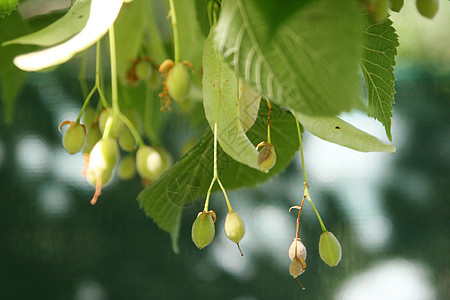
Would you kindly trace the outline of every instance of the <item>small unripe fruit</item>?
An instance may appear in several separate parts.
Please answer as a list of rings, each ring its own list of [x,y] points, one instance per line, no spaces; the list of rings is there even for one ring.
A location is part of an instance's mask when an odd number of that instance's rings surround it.
[[[416,0],[416,5],[417,9],[421,15],[427,18],[432,19],[436,14],[439,8],[439,0]]]
[[[289,258],[292,260],[296,257],[300,259],[306,260],[307,252],[306,253],[306,248],[301,241],[300,238],[295,238],[291,245],[289,249]],[[297,244],[297,248],[296,250],[295,248]]]
[[[119,156],[119,149],[116,140],[112,138],[103,138],[95,145],[90,154],[89,163],[89,170],[93,171],[96,176],[102,176],[105,172],[113,170],[118,160]]]
[[[149,61],[141,60],[137,63],[135,70],[136,75],[138,79],[143,81],[149,79],[153,72],[152,66]]]
[[[119,118],[119,117],[114,115],[113,110],[110,108],[105,108],[101,113],[99,119],[99,129],[103,135],[108,119],[112,120],[111,121],[109,137],[118,138],[120,135],[123,129],[123,123]]]
[[[227,214],[224,226],[224,229],[227,237],[232,241],[236,243],[239,243],[242,238],[244,237],[245,233],[245,227],[244,223],[240,217],[236,212],[232,211]]]
[[[86,137],[86,141],[85,145],[83,149],[83,153],[90,153],[95,145],[101,138],[102,136],[97,123],[95,123],[91,125],[91,126],[88,130],[87,136]]]
[[[134,137],[131,132],[128,128],[124,128],[118,140],[119,142],[120,147],[124,150],[130,152],[134,150],[137,144],[137,143]]]
[[[169,93],[171,97],[175,100],[179,102],[183,100],[187,95],[190,89],[190,77],[189,73],[186,68],[182,63],[176,63],[168,72],[166,81],[166,85]]]
[[[70,125],[66,132],[64,133],[63,138],[63,145],[66,151],[71,154],[74,154],[78,152],[82,149],[85,142],[86,137],[86,133],[85,128],[84,126],[76,122],[69,122]]]
[[[404,0],[390,0],[389,5],[390,10],[394,11],[395,12],[400,12],[404,4]]]
[[[203,211],[203,212],[198,213],[197,217],[193,224],[191,233],[192,239],[194,243],[200,250],[210,244],[214,237],[215,233],[215,229],[213,217],[210,214]]]
[[[266,144],[261,150],[258,155],[257,161],[258,165],[259,166],[261,171],[266,173],[275,165],[276,161],[276,153],[273,145],[271,144]]]
[[[94,121],[96,115],[96,111],[91,107],[89,106],[85,108],[83,115],[83,123],[86,127],[90,127]]]
[[[304,272],[306,267],[306,263],[302,260],[298,258],[294,258],[291,263],[289,267],[289,269],[290,275],[294,278],[296,278]]]
[[[118,167],[118,175],[120,179],[124,180],[128,180],[134,177],[136,173],[135,160],[134,155],[129,154],[124,157],[121,160]]]
[[[338,240],[332,232],[326,231],[321,234],[319,242],[319,253],[322,260],[326,263],[332,267],[336,266],[340,262],[342,255],[342,251],[341,246]]]
[[[374,1],[370,3],[369,10],[368,10],[370,21],[373,23],[381,23],[385,21],[387,19],[388,15],[388,6],[389,8],[388,0],[374,0]]]
[[[150,180],[154,180],[160,176],[164,171],[164,164],[162,156],[153,148],[149,146],[141,146],[138,150],[136,154],[136,168],[140,176]]]

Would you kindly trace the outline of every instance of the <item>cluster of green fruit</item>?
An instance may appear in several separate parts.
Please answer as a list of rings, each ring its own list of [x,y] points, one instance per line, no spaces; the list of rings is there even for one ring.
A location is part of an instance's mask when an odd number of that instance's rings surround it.
[[[374,23],[380,23],[384,21],[388,16],[388,11],[389,9],[394,12],[400,12],[404,4],[404,0],[362,0],[363,5],[368,12],[370,21]],[[436,14],[439,8],[439,0],[416,0],[416,7],[419,13],[423,16],[427,18],[432,19]]]
[[[192,239],[194,243],[200,250],[202,249],[211,243],[215,235],[215,230],[216,214],[212,210],[207,212],[205,211],[199,212],[193,224],[191,233]],[[236,212],[231,210],[227,214],[224,226],[224,230],[227,237],[232,241],[236,243],[242,255],[243,255],[239,245],[239,243],[245,234],[245,227],[244,223],[240,217]]]
[[[171,164],[171,159],[169,154],[162,149],[156,149],[144,144],[139,146],[136,139],[128,127],[124,125],[118,114],[115,114],[112,108],[106,108],[101,111],[99,117],[95,117],[95,111],[92,109],[87,109],[84,113],[84,125],[74,121],[64,121],[61,126],[68,124],[70,125],[63,136],[63,145],[68,153],[74,154],[82,150],[85,162],[83,173],[89,183],[96,187],[96,194],[90,203],[95,204],[101,191],[101,187],[109,182],[112,177],[114,169],[118,164],[118,174],[120,179],[127,180],[135,176],[136,171],[145,181],[152,181],[158,178]],[[129,112],[128,119],[132,124],[137,125],[138,119],[135,114]],[[119,162],[120,153],[120,149],[127,152]]]

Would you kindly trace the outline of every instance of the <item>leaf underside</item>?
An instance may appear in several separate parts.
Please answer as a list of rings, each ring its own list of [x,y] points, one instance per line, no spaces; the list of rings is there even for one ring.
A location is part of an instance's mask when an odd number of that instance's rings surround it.
[[[354,108],[366,110],[360,98],[358,70],[361,57],[362,32],[362,19],[357,2],[342,0],[326,0],[314,1],[305,5],[283,23],[273,35],[257,7],[252,6],[253,1],[224,1],[216,32],[216,40],[219,50],[237,74],[264,96],[282,106],[311,115],[336,115],[343,111],[348,111]]]
[[[191,205],[200,198],[205,196],[213,175],[213,134],[209,129],[205,136],[195,148],[188,153],[157,180],[147,187],[139,194],[138,199],[140,206],[157,224],[160,228],[168,232],[175,232],[177,219],[183,206]],[[299,147],[296,129],[295,120],[291,114],[283,111],[276,106],[272,109],[271,122],[272,142],[277,152],[277,164],[266,174],[239,163],[229,157],[222,149],[218,146],[218,172],[221,180],[227,190],[248,186],[252,186],[262,182],[284,170],[294,156]],[[259,115],[253,127],[246,133],[253,143],[257,143],[266,139],[267,114],[268,110],[266,104],[261,104]],[[213,190],[217,190],[217,184]]]
[[[392,141],[391,128],[391,122],[395,90],[394,85],[395,78],[394,73],[395,57],[397,53],[396,47],[399,45],[397,36],[391,22],[388,18],[384,23],[377,24],[373,24],[367,27],[364,33],[363,56],[361,63],[361,68],[365,79],[369,108],[369,116],[373,117],[378,120],[384,125],[386,133],[390,141]]]

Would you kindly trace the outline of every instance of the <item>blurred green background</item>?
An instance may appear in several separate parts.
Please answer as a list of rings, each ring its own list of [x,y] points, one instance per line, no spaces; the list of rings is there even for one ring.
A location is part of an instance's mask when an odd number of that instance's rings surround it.
[[[142,187],[139,178],[126,182],[116,180],[105,188],[97,206],[88,204],[94,189],[81,177],[82,155],[70,156],[63,151],[58,125],[65,119],[75,118],[83,102],[78,82],[70,66],[59,68],[56,72],[32,74],[18,100],[13,125],[0,124],[0,299],[234,299],[238,300],[269,299],[359,299],[425,300],[450,298],[450,237],[449,233],[450,207],[448,203],[450,191],[450,73],[449,30],[449,5],[443,0],[438,14],[432,22],[419,17],[408,2],[401,14],[392,16],[400,37],[393,125],[393,136],[397,154],[364,154],[334,145],[305,134],[305,153],[311,193],[328,229],[338,237],[343,247],[342,263],[333,269],[321,262],[318,253],[318,241],[321,230],[310,206],[307,202],[301,220],[301,236],[308,252],[306,272],[298,278],[307,289],[303,292],[289,274],[287,251],[294,235],[296,214],[287,212],[290,206],[300,204],[302,188],[301,170],[298,156],[283,174],[258,187],[230,192],[234,207],[247,223],[247,233],[241,244],[245,256],[241,258],[235,245],[227,240],[223,232],[223,217],[217,222],[215,242],[200,252],[189,237],[192,223],[203,203],[195,203],[184,211],[180,236],[180,255],[172,253],[170,237],[163,232],[139,209],[136,197]],[[164,132],[167,149],[177,156],[173,140],[183,135],[183,118],[174,111]],[[343,115],[346,120],[380,137],[385,137],[382,126],[360,113]],[[226,208],[221,195],[214,195],[211,203],[217,213],[225,216]]]

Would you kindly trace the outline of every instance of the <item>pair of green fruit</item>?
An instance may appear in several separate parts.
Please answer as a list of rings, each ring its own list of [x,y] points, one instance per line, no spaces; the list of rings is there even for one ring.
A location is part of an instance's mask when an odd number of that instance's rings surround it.
[[[194,222],[192,228],[191,236],[194,243],[200,250],[202,249],[211,243],[215,235],[215,213],[211,211],[209,212],[203,211],[198,213],[197,217]],[[224,229],[225,233],[228,238],[239,246],[239,242],[241,241],[245,234],[245,227],[244,223],[238,214],[234,211],[230,211],[227,215],[225,220]]]

